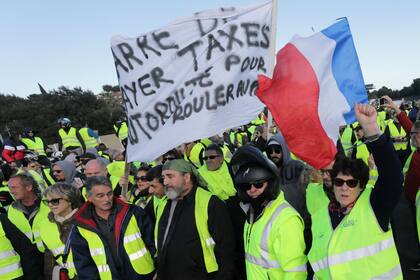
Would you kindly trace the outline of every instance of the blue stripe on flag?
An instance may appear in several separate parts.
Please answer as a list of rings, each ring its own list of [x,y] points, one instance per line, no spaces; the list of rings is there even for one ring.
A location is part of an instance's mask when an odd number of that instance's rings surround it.
[[[336,41],[336,47],[333,56],[332,67],[332,71],[337,83],[338,87],[345,97],[351,109],[351,111],[343,115],[348,125],[356,121],[354,111],[354,103],[368,103],[368,98],[359,62],[351,33],[347,19],[345,18],[340,20],[331,26],[321,31],[326,36]]]

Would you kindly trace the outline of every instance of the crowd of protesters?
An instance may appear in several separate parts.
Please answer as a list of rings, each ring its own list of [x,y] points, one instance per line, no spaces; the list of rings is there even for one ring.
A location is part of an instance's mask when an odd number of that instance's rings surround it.
[[[51,151],[31,127],[20,131],[11,131],[2,148],[0,199],[0,279],[240,279],[420,279],[420,191],[420,115],[416,104],[398,106],[386,95],[380,104],[356,104],[355,111],[357,122],[340,128],[336,159],[318,171],[291,153],[280,131],[267,125],[266,114],[262,113],[251,123],[212,137],[184,144],[167,152],[152,162],[125,163],[128,128],[123,120],[114,125],[115,133],[123,145],[121,150],[110,149],[103,144],[95,131],[88,127],[76,128],[68,118],[59,118],[57,131],[58,151]],[[273,135],[267,139],[267,130]]]

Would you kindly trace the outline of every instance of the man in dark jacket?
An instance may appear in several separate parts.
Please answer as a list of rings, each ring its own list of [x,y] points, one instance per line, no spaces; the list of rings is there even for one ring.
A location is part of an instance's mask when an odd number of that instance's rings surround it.
[[[144,211],[137,206],[128,204],[113,196],[111,184],[107,178],[102,176],[93,176],[86,181],[86,187],[88,200],[75,215],[74,220],[75,226],[71,232],[70,243],[72,250],[74,263],[79,280],[86,279],[99,279],[103,278],[110,279],[152,279],[154,272],[153,256],[155,252],[153,241],[153,227],[151,222]]]
[[[35,246],[30,241],[14,224],[12,224],[5,214],[0,214],[0,242],[2,247],[10,244],[12,247],[10,251],[0,252],[3,261],[0,264],[0,279],[11,279],[21,276],[23,277],[18,279],[43,279],[42,262],[42,258],[39,257],[39,253]],[[18,260],[14,259],[14,254],[19,256]]]
[[[175,159],[164,163],[162,174],[166,197],[159,205],[156,222],[155,230],[158,247],[158,280],[183,280],[232,279],[234,268],[234,250],[235,244],[233,231],[229,215],[224,205],[218,198],[199,186],[205,187],[206,183],[192,164],[182,159]]]

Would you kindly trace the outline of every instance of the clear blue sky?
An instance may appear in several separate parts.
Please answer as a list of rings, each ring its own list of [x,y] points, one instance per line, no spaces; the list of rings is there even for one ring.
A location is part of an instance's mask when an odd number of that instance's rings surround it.
[[[258,1],[246,0],[206,0],[138,1],[78,0],[64,1],[50,0],[34,1],[2,0],[0,11],[0,92],[25,96],[34,93],[39,93],[37,82],[41,83],[48,91],[62,85],[71,87],[78,86],[99,93],[103,84],[118,84],[110,48],[110,39],[112,35],[136,36],[164,25],[180,17],[188,16],[197,11],[226,6],[245,5]],[[416,0],[394,1],[388,0],[355,0],[349,1],[327,0],[292,0],[286,1],[278,0],[277,49],[281,48],[295,34],[306,36],[312,34],[312,28],[318,31],[329,25],[337,18],[346,16],[349,20],[366,83],[374,83],[376,87],[385,86],[395,89],[411,84],[412,80],[420,76],[420,1]]]

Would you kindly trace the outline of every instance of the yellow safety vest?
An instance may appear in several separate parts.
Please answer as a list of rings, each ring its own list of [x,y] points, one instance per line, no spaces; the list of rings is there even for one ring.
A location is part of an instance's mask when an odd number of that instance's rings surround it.
[[[306,264],[307,260],[304,253],[305,249],[305,244],[303,235],[304,225],[300,216],[286,201],[283,193],[280,193],[277,198],[269,203],[265,208],[260,218],[251,224],[245,222],[244,233],[244,238],[247,280],[278,279],[306,279],[307,275]]]
[[[184,158],[186,161],[190,161],[194,166],[198,168],[203,165],[200,159],[200,155],[204,154],[205,146],[203,143],[199,142],[194,145],[190,152],[190,154],[188,157],[184,152]]]
[[[320,209],[329,205],[330,200],[324,190],[323,183],[309,183],[306,189],[306,203],[308,211],[309,212],[311,216],[315,213]]]
[[[403,174],[405,179],[406,173],[407,173],[410,166],[411,162],[414,152],[416,152],[416,149],[414,149],[407,159],[405,163],[403,169]]]
[[[62,257],[64,253],[65,248],[65,244],[61,241],[59,232],[57,224],[53,223],[48,219],[46,219],[41,222],[40,233],[42,241],[51,252],[54,256],[54,258],[58,264],[68,269],[69,274],[70,278],[74,278],[76,272],[73,261],[72,253],[70,248],[68,257],[65,265],[63,265],[63,259]]]
[[[99,156],[109,160],[109,162],[112,162],[112,158],[111,160],[110,155],[102,151],[98,151],[98,154]]]
[[[48,214],[50,210],[42,201],[34,218],[31,226],[28,220],[22,212],[13,207],[13,203],[8,209],[8,218],[20,231],[24,233],[33,244],[35,244],[40,252],[44,252],[45,250],[40,235],[40,226],[42,221],[47,218]]]
[[[76,129],[73,127],[71,127],[67,134],[64,129],[61,128],[59,131],[59,134],[61,138],[63,147],[65,148],[72,147],[80,147],[82,146],[77,137],[76,133]]]
[[[391,229],[385,232],[380,227],[370,204],[370,197],[372,188],[366,188],[360,196],[350,213],[346,215],[337,227],[333,231],[327,206],[319,210],[312,217],[312,234],[313,238],[312,247],[308,255],[308,257],[317,279],[402,279],[400,264]]]
[[[19,277],[23,276],[23,272],[20,261],[20,256],[16,252],[13,247],[10,241],[7,237],[5,233],[1,222],[0,225],[0,278],[5,280],[10,279],[15,279]]]
[[[215,242],[209,232],[208,227],[208,206],[210,199],[212,195],[211,193],[199,187],[196,189],[195,200],[195,220],[197,229],[199,236],[202,249],[203,253],[205,266],[208,273],[214,272],[218,270],[218,266],[215,254],[214,252]],[[155,239],[156,249],[158,250],[157,242],[159,233],[158,228],[160,219],[167,203],[167,197],[164,197],[160,203],[157,212],[155,227]]]
[[[388,123],[389,130],[391,139],[399,138],[407,136],[406,135],[406,133],[402,126],[401,125],[400,130],[398,130],[393,120],[390,120]],[[396,151],[402,150],[406,150],[407,148],[407,141],[405,142],[394,142],[393,144]]]
[[[27,149],[35,152],[39,155],[46,156],[45,150],[44,148],[44,144],[41,138],[37,137],[34,137],[34,140],[33,140],[29,138],[22,138],[21,141],[26,145]]]
[[[143,275],[151,273],[154,269],[154,265],[152,257],[150,253],[147,249],[144,242],[141,237],[141,233],[134,215],[130,219],[126,230],[123,239],[124,248],[130,260],[130,262],[134,270],[138,274]],[[101,280],[111,279],[113,278],[106,258],[105,247],[100,237],[94,232],[78,226],[76,226],[83,238],[87,241],[91,256],[97,267]]]
[[[351,150],[353,145],[352,142],[353,130],[351,126],[349,125],[347,125],[342,134],[340,137],[340,139],[342,146],[344,150],[345,155],[348,156]]]
[[[118,131],[118,127],[115,125],[114,124],[114,129],[117,134],[118,132],[118,137],[121,141],[125,140],[128,136],[128,128],[126,122],[122,122],[121,126],[120,127]]]
[[[48,184],[46,185],[50,186],[56,183],[53,177],[51,176],[50,171],[51,171],[50,168],[42,168],[42,175],[44,179],[44,181]]]
[[[79,133],[84,142],[86,149],[93,148],[95,148],[98,144],[98,140],[95,138],[90,136],[88,132],[88,128],[86,127],[84,127],[79,130]]]
[[[368,159],[370,154],[368,149],[367,148],[366,144],[359,140],[357,140],[355,144],[356,146],[356,159],[362,159],[368,166]]]
[[[386,116],[386,112],[384,111],[380,111],[379,113],[378,111],[377,118],[377,122],[380,129],[382,133],[385,131],[386,125],[386,120],[385,122]]]
[[[220,198],[222,200],[227,200],[230,196],[235,196],[236,192],[227,164],[224,161],[219,169],[214,171],[209,171],[206,164],[198,169],[200,175],[204,178],[208,185],[208,190],[213,194]]]

